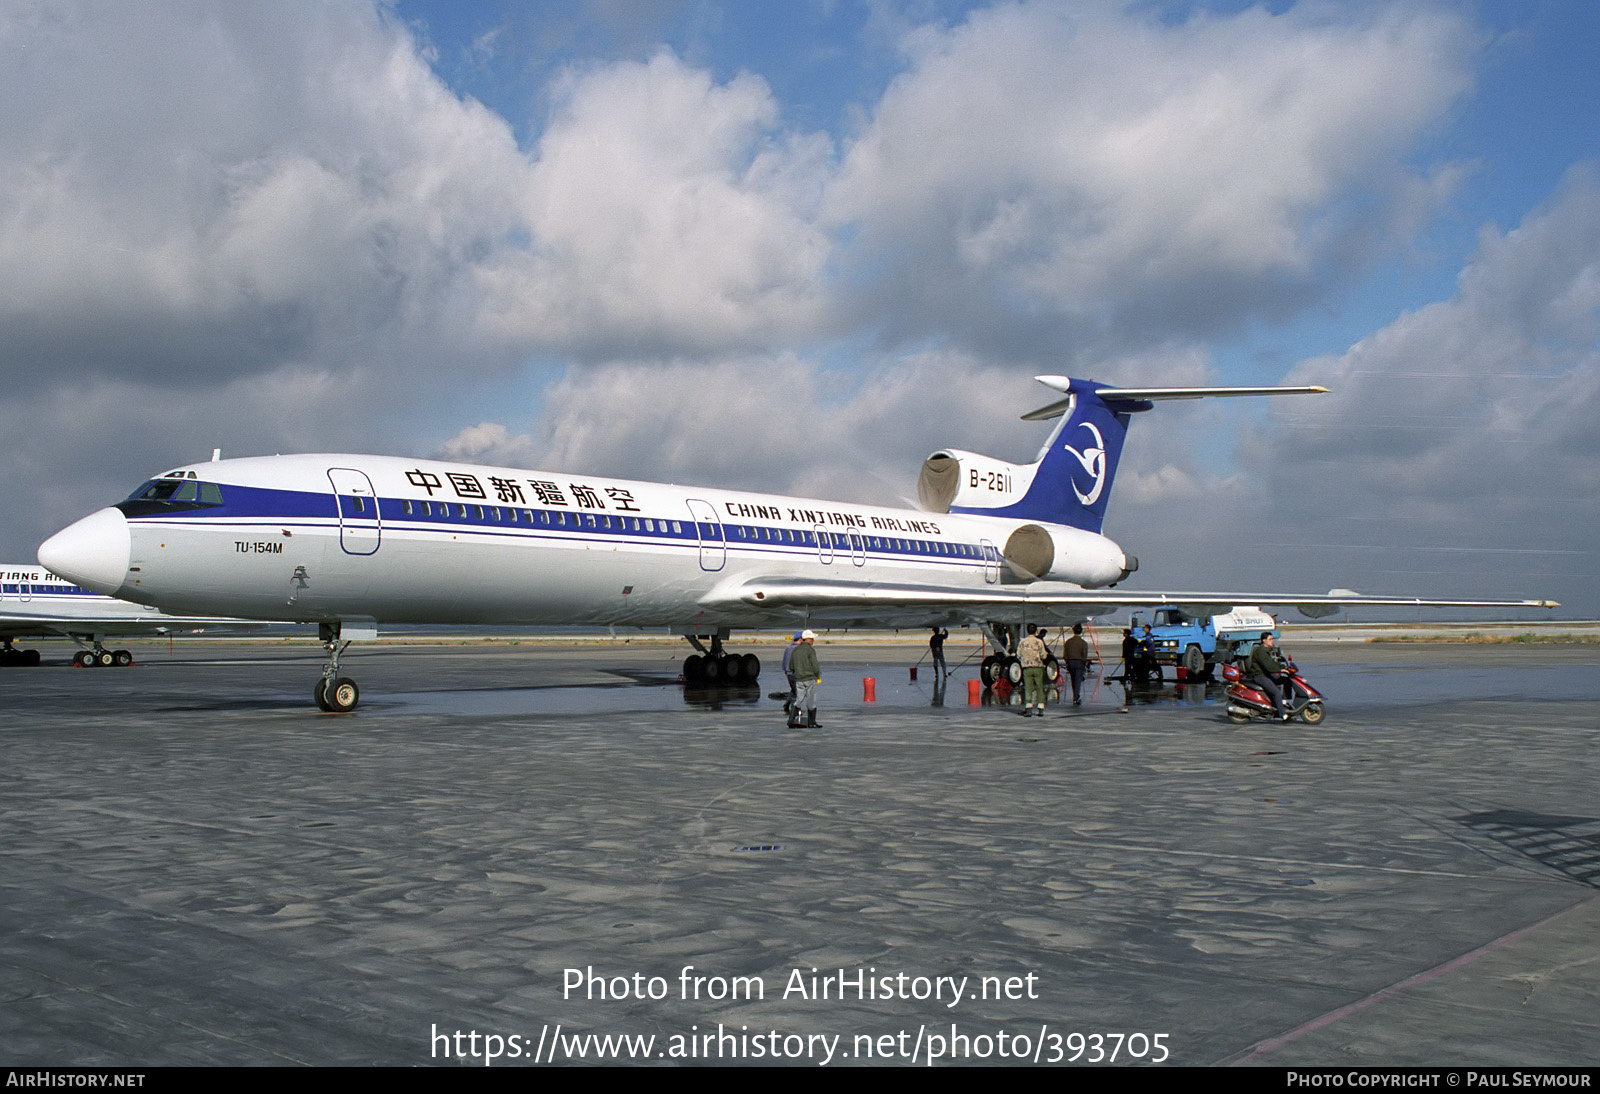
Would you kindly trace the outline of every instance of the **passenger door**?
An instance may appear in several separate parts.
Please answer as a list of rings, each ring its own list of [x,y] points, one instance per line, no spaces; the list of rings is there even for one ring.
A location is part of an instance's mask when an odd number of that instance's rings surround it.
[[[359,470],[344,468],[330,468],[327,473],[334,491],[340,523],[340,544],[345,553],[355,555],[372,555],[378,551],[381,541],[381,520],[376,493],[368,476]]]
[[[983,572],[986,583],[995,584],[999,582],[1001,577],[1001,556],[999,551],[993,543],[986,539],[982,539],[980,543],[984,564]]]
[[[699,540],[700,547],[699,560],[702,570],[713,572],[719,571],[724,567],[726,559],[726,546],[722,525],[715,509],[709,502],[699,499],[686,499]]]

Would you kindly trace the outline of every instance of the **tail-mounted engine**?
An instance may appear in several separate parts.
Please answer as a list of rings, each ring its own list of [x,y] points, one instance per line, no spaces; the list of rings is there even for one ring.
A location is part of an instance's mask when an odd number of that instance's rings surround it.
[[[934,453],[925,460],[918,482],[918,494],[922,507],[931,512],[948,512],[952,509],[990,509],[1006,507],[1020,500],[1031,486],[1038,464],[1017,465],[971,452],[949,449]]]
[[[1039,580],[1066,581],[1088,588],[1113,586],[1138,569],[1137,559],[1124,553],[1116,543],[1101,535],[1070,527],[1027,524],[1013,530],[1007,538],[1002,553],[1005,563],[1005,581],[1028,582]]]
[[[1137,560],[1125,555],[1114,542],[1096,533],[1062,525],[1031,523],[1013,529],[1000,552],[1004,560],[1003,580],[1009,583],[1026,583],[1041,580],[1066,581],[1086,587],[1115,585],[1137,569]],[[1024,497],[1032,485],[1040,464],[1019,465],[962,450],[944,449],[926,458],[918,482],[919,501],[931,512],[1005,510]]]

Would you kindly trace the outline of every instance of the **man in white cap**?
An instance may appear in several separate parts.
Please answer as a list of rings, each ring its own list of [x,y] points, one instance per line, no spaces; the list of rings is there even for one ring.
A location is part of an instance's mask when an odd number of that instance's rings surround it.
[[[791,728],[819,728],[816,714],[817,696],[820,684],[820,666],[814,650],[815,632],[808,629],[801,632],[800,643],[796,646],[789,666],[795,682],[796,696],[789,724]],[[806,721],[802,724],[799,720],[802,709],[806,711]]]

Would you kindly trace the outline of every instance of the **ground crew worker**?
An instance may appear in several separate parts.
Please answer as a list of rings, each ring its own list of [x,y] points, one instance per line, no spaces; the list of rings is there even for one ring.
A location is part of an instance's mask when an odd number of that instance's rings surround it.
[[[786,680],[788,691],[785,701],[784,706],[786,716],[793,720],[793,712],[796,693],[795,680],[790,667],[792,656],[801,643],[801,632],[794,632],[790,643],[786,646],[782,659],[782,670]]]
[[[1123,639],[1121,653],[1123,665],[1123,679],[1126,684],[1131,685],[1138,656],[1138,642],[1131,627],[1123,630]]]
[[[936,678],[941,675],[948,676],[943,649],[943,644],[948,635],[948,631],[939,627],[935,627],[929,642],[929,646],[932,658]]]
[[[1018,656],[1022,667],[1025,696],[1025,708],[1022,716],[1044,715],[1044,665],[1049,651],[1037,633],[1037,625],[1029,623],[1027,627],[1027,635],[1018,646]]]
[[[1156,655],[1155,641],[1150,624],[1145,624],[1138,643],[1138,657],[1142,677],[1154,677],[1157,684],[1161,684],[1163,677],[1161,667]]]
[[[1082,637],[1083,625],[1077,622],[1072,628],[1073,637],[1066,641],[1063,652],[1071,682],[1074,706],[1081,706],[1081,686],[1086,675],[1089,656],[1088,642]]]
[[[809,629],[801,632],[801,640],[790,660],[790,670],[795,679],[796,693],[794,708],[789,724],[790,728],[818,728],[816,707],[820,681],[820,666],[814,650],[815,633]],[[803,708],[806,713],[806,722],[800,723],[800,715]]]

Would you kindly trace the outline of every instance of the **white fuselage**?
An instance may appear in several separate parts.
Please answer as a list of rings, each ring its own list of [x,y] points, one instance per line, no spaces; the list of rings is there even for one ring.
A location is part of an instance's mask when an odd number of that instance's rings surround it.
[[[387,623],[578,624],[692,627],[788,626],[802,612],[741,601],[734,590],[752,579],[810,579],[837,585],[884,584],[979,591],[1018,581],[1001,558],[1007,540],[1018,528],[1040,522],[865,506],[762,494],[448,463],[338,454],[268,457],[199,463],[175,470],[154,483],[195,480],[217,490],[187,488],[191,503],[133,500],[93,514],[45,542],[40,560],[98,591],[172,611],[291,621],[368,620]],[[1110,584],[1125,575],[1126,559],[1117,544],[1092,532],[1051,524],[1057,562],[1051,575],[1089,589]],[[957,617],[947,606],[804,611],[804,616],[842,622],[910,626]]]

